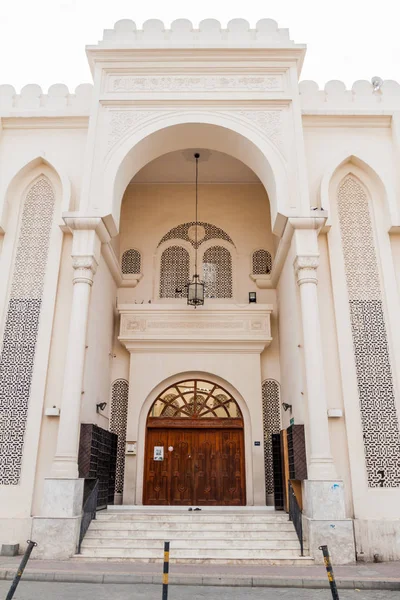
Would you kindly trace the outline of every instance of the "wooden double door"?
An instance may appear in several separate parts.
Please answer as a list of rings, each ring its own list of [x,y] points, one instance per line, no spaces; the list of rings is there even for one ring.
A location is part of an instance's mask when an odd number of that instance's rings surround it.
[[[185,429],[181,428],[155,429],[148,428],[147,433],[144,480],[144,492],[143,503],[149,505],[229,505],[234,506],[245,505],[245,474],[243,429]],[[162,460],[155,460],[156,453],[163,455]]]

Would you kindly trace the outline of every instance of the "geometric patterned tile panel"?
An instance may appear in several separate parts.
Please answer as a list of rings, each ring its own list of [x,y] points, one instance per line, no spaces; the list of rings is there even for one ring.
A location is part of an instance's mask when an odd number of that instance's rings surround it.
[[[206,250],[203,256],[203,279],[205,283],[205,298],[232,298],[232,258],[230,252],[226,248],[219,246],[212,246]]]
[[[272,268],[272,258],[270,252],[266,250],[260,249],[254,252],[252,256],[252,273],[261,275],[270,273]]]
[[[41,175],[31,187],[25,198],[18,240],[0,358],[0,485],[18,485],[20,478],[24,438],[39,325],[44,280],[48,256],[49,244],[55,199],[53,190],[47,178]]]
[[[115,493],[122,493],[124,484],[125,452],[126,436],[127,424],[128,406],[129,384],[127,380],[123,379],[119,379],[114,381],[112,385],[111,400],[110,431],[118,435],[117,450],[116,475],[115,484]]]
[[[280,392],[279,385],[274,379],[263,381],[262,388],[263,429],[264,431],[264,460],[265,472],[266,494],[274,494],[274,489],[273,455],[272,452],[272,435],[281,433]]]
[[[233,245],[233,241],[227,233],[221,229],[208,223],[202,222],[197,223],[198,230],[197,245],[196,245],[194,233],[196,222],[188,222],[190,223],[185,223],[171,229],[160,241],[158,245],[159,246],[166,241],[174,239],[181,239],[191,243],[194,248],[199,247],[204,242],[213,239],[219,239],[227,241]]]
[[[368,198],[362,186],[354,176],[349,175],[342,182],[338,191],[338,210],[347,284],[355,361],[368,483],[369,487],[400,487],[400,435],[387,333],[378,264]]]
[[[164,250],[161,256],[160,274],[159,295],[160,298],[181,298],[187,296],[187,288],[185,287],[189,281],[189,254],[187,250],[180,246],[170,246]]]
[[[141,255],[139,251],[134,249],[129,249],[124,252],[122,256],[121,265],[121,269],[123,274],[141,274]]]

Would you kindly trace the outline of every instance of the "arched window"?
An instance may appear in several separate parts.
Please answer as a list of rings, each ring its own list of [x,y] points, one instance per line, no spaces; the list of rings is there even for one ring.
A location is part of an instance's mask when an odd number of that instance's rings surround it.
[[[370,209],[368,196],[360,181],[350,173],[342,181],[338,188],[337,205],[346,277],[358,389],[368,483],[369,487],[400,487],[399,457],[400,453],[400,437],[393,378],[380,274],[380,269],[373,231],[373,214]]]
[[[122,274],[141,274],[141,255],[139,251],[134,249],[129,249],[124,252],[122,256],[121,264]]]
[[[252,253],[252,273],[255,275],[265,275],[270,273],[272,268],[272,260],[271,253],[268,251],[263,249],[259,249]]]
[[[170,246],[164,250],[161,256],[159,293],[160,298],[181,298],[186,296],[187,292],[185,287],[189,280],[189,254],[187,250],[180,246]]]
[[[263,420],[264,442],[264,459],[265,471],[266,493],[268,495],[274,493],[273,460],[272,449],[272,434],[280,433],[281,428],[280,411],[280,393],[279,384],[274,380],[270,379],[263,382],[262,387]]]
[[[0,356],[0,375],[1,379],[0,392],[1,419],[0,470],[0,485],[18,485],[20,478],[25,429],[28,410],[38,334],[44,283],[49,251],[50,237],[55,205],[55,195],[48,177],[40,176],[31,186],[24,200],[16,252],[2,345]]]
[[[114,381],[112,385],[111,398],[110,431],[118,435],[117,450],[116,475],[115,482],[115,493],[123,493],[125,460],[125,450],[128,408],[128,404],[129,384],[127,380],[123,379],[119,379]]]
[[[232,258],[229,250],[221,246],[212,246],[206,250],[203,256],[203,277],[205,284],[205,298],[232,298]]]

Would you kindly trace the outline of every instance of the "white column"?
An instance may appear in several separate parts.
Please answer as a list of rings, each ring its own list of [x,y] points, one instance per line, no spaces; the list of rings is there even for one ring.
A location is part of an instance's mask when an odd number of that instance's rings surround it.
[[[295,258],[294,266],[300,291],[304,346],[305,367],[307,387],[308,409],[308,426],[309,456],[308,479],[313,480],[327,481],[336,479],[337,475],[331,452],[329,434],[323,357],[322,350],[317,289],[317,269],[319,262],[318,256],[303,255]]]
[[[80,431],[80,416],[87,327],[91,288],[97,267],[97,262],[93,256],[72,256],[72,262],[74,270],[72,306],[68,339],[63,391],[56,452],[52,467],[52,478],[78,478],[78,451]]]

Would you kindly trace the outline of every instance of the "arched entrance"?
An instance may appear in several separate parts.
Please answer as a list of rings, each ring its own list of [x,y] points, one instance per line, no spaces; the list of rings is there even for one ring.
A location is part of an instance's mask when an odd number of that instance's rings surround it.
[[[236,401],[225,389],[210,381],[197,379],[181,381],[167,388],[157,398],[150,409],[147,420],[143,498],[143,505],[228,505],[237,506],[246,504],[245,491],[245,466],[243,416]]]

